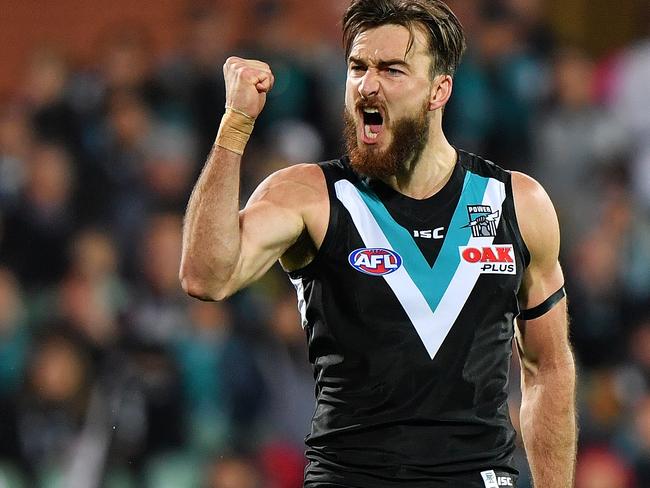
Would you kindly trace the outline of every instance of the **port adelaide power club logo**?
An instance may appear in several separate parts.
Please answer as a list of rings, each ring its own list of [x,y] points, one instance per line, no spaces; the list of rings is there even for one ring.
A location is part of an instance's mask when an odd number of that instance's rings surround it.
[[[472,232],[472,237],[495,237],[497,230],[496,224],[499,218],[500,213],[499,210],[493,212],[491,206],[479,205],[471,205],[467,206],[469,218],[469,223],[462,228],[470,227]]]

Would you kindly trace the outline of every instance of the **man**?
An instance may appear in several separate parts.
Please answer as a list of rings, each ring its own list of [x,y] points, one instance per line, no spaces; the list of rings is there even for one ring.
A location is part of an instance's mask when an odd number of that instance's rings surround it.
[[[354,0],[345,14],[343,26],[348,68],[345,101],[347,156],[330,162],[292,166],[273,174],[259,186],[242,212],[238,211],[239,166],[244,147],[274,81],[271,69],[263,62],[230,57],[224,67],[227,107],[215,145],[192,195],[186,216],[180,278],[188,294],[203,299],[222,300],[261,276],[278,258],[296,287],[316,380],[316,408],[308,441],[305,487],[334,488],[431,487],[484,487],[515,486],[517,473],[511,462],[515,436],[508,416],[506,392],[514,319],[522,308],[516,336],[523,367],[522,433],[536,486],[547,488],[571,487],[575,454],[574,365],[568,341],[562,271],[558,263],[559,229],[551,201],[535,181],[450,146],[441,130],[442,111],[452,92],[452,77],[464,48],[462,29],[454,14],[440,0]]]

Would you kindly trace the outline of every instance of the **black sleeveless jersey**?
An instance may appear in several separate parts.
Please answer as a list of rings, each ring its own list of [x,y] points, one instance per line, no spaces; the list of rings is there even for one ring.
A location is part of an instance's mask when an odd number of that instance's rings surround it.
[[[517,295],[529,257],[517,226],[509,172],[472,154],[458,151],[458,160],[448,184],[429,199],[416,200],[403,195],[379,181],[359,177],[349,166],[347,158],[319,163],[326,177],[330,203],[329,227],[315,259],[303,269],[289,273],[297,294],[316,382],[316,406],[310,434],[306,437],[308,465],[305,474],[305,486],[388,487],[430,487],[437,478],[456,473],[502,469],[516,473],[511,461],[515,437],[508,413],[507,389],[514,319],[518,313]]]

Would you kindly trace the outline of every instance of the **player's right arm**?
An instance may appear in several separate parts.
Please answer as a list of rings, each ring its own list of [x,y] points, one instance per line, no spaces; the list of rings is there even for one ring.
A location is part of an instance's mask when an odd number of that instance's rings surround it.
[[[293,188],[302,177],[313,175],[313,169],[300,166],[289,168],[272,175],[263,182],[253,195],[244,210],[239,211],[240,164],[245,141],[238,140],[241,134],[238,129],[248,126],[252,131],[252,122],[263,109],[267,93],[273,86],[273,74],[266,63],[232,57],[223,65],[226,85],[226,107],[234,108],[225,114],[215,143],[189,200],[184,222],[182,255],[179,276],[184,290],[192,296],[206,300],[220,300],[232,294],[260,276],[299,239],[305,228],[302,205],[295,198],[303,191],[303,187]]]

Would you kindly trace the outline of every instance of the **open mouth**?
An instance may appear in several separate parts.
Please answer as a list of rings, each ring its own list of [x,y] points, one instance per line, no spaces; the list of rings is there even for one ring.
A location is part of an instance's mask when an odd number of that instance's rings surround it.
[[[372,140],[376,139],[382,130],[384,120],[378,108],[370,107],[366,107],[361,110],[363,121],[364,135],[367,139]]]

